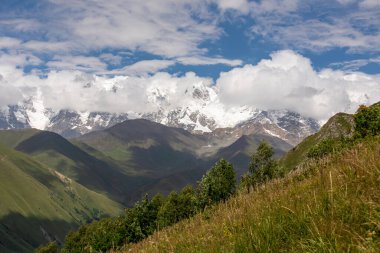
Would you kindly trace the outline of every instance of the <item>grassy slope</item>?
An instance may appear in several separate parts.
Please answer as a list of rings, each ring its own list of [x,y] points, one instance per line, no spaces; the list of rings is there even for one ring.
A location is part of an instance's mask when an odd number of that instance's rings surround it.
[[[12,249],[17,252],[25,251],[30,252],[32,248],[41,243],[46,242],[46,236],[44,236],[42,230],[46,231],[51,238],[57,237],[57,239],[62,241],[65,234],[70,230],[89,219],[93,216],[102,213],[106,215],[116,215],[121,211],[121,207],[116,203],[110,200],[104,196],[89,190],[22,153],[10,149],[0,145],[0,194],[1,198],[0,213],[0,249],[8,249]]]
[[[380,162],[378,158],[380,153],[380,138],[376,138],[357,145],[351,149],[338,156],[328,157],[317,162],[310,162],[282,179],[273,181],[255,190],[249,194],[243,193],[199,215],[156,233],[140,243],[126,246],[125,252],[380,252]]]
[[[15,148],[19,143],[31,137],[37,133],[41,132],[40,131],[36,129],[17,129],[13,130],[0,130],[0,143],[7,147],[11,148]]]
[[[298,145],[292,149],[280,160],[281,165],[282,165],[289,170],[293,169],[307,159],[307,154],[310,148],[314,146],[322,140],[328,138],[352,137],[354,127],[353,116],[349,114],[343,113],[339,113],[330,118],[329,120],[321,129],[320,131],[306,138]]]
[[[31,156],[35,159],[69,177],[87,188],[102,194],[106,195],[116,201],[126,204],[126,197],[134,186],[133,178],[128,175],[124,170],[115,164],[111,164],[106,160],[99,159],[78,147],[59,135],[51,132],[42,131],[19,143],[15,148],[16,149]]]

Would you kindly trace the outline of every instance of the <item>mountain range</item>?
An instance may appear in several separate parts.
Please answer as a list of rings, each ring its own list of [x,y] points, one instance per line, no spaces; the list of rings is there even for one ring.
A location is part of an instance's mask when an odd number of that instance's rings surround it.
[[[195,134],[219,134],[226,129],[233,137],[228,144],[230,144],[245,134],[259,133],[279,137],[292,145],[296,145],[305,137],[317,131],[320,127],[318,122],[310,118],[306,118],[294,112],[283,110],[263,110],[246,106],[226,108],[219,100],[216,89],[200,83],[194,83],[182,91],[183,103],[179,103],[172,97],[169,90],[159,86],[153,86],[146,90],[144,96],[148,99],[144,107],[133,110],[123,111],[121,107],[119,112],[106,112],[77,110],[74,108],[56,109],[45,106],[44,100],[38,92],[34,96],[25,97],[24,102],[0,108],[0,129],[10,129],[33,128],[55,132],[67,138],[73,138],[93,131],[105,129],[129,119],[143,118],[171,127],[181,128]]]
[[[238,175],[242,175],[247,169],[250,157],[263,139],[274,147],[275,155],[280,157],[306,137],[320,129],[318,122],[289,111],[268,111],[245,107],[225,109],[218,102],[214,89],[197,84],[184,91],[191,101],[187,106],[179,107],[173,106],[163,90],[151,89],[148,95],[152,111],[104,112],[94,112],[46,108],[39,96],[26,98],[22,104],[8,106],[0,110],[0,140],[1,178],[0,192],[7,197],[0,208],[0,251],[9,252],[29,252],[38,245],[50,240],[61,242],[66,233],[82,224],[100,217],[116,215],[147,193],[151,196],[158,192],[165,194],[182,188],[188,184],[195,184],[214,163],[222,157],[233,163]]]
[[[96,131],[68,140],[57,133],[28,128],[5,130],[0,130],[0,159],[1,177],[0,192],[7,198],[2,198],[0,225],[1,238],[0,247],[4,252],[29,252],[38,245],[50,240],[62,242],[65,234],[72,229],[88,221],[106,216],[113,216],[122,211],[123,207],[131,205],[147,193],[151,196],[158,192],[166,194],[173,190],[177,190],[188,184],[193,184],[222,156],[234,163],[240,175],[245,171],[251,154],[262,140],[266,140],[274,146],[278,157],[283,154],[293,146],[277,137],[256,132],[226,141],[223,136],[230,136],[236,129],[220,129],[214,133],[200,134],[191,133],[181,128],[170,127],[144,119],[135,119],[125,121],[103,130]],[[226,144],[237,138],[231,145]]]

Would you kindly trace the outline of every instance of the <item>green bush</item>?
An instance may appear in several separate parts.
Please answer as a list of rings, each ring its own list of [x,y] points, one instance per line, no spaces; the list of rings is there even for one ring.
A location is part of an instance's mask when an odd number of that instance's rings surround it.
[[[35,253],[58,253],[58,246],[56,242],[52,242],[48,243],[49,244],[39,246],[34,252]]]
[[[380,134],[380,108],[376,106],[368,107],[361,105],[354,116],[355,124],[355,134],[357,138],[364,138],[368,136],[374,136]]]
[[[333,152],[336,146],[336,144],[333,139],[325,139],[323,140],[311,148],[310,149],[307,154],[307,157],[310,158],[320,158],[324,156]]]
[[[204,208],[206,205],[223,201],[230,197],[234,193],[236,189],[236,174],[232,164],[223,159],[222,159],[214,165],[206,174],[202,179],[199,184],[198,189],[198,199],[200,207]]]
[[[188,218],[194,215],[197,211],[197,201],[196,196],[194,190],[191,186],[184,187],[179,195],[175,192],[171,192],[165,202],[162,206],[159,212],[158,217],[158,223],[161,228],[175,223],[183,219]]]

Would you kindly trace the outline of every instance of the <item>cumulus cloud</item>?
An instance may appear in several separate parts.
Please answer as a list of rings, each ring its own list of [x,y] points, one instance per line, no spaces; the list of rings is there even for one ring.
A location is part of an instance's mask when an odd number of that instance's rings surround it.
[[[56,110],[67,109],[82,111],[133,112],[141,113],[157,111],[162,107],[172,109],[193,105],[195,100],[191,93],[197,87],[201,89],[206,88],[213,92],[209,94],[212,101],[205,110],[220,117],[231,111],[238,112],[240,108],[254,108],[268,110],[290,110],[323,122],[335,113],[343,111],[354,112],[359,104],[371,104],[380,100],[380,76],[361,73],[327,69],[316,71],[311,64],[310,60],[290,50],[286,50],[273,53],[270,59],[265,59],[254,65],[245,65],[241,67],[236,67],[230,71],[222,73],[215,83],[211,78],[200,77],[193,73],[188,73],[183,76],[178,76],[162,72],[137,76],[120,75],[111,77],[88,73],[77,70],[68,70],[51,71],[42,77],[32,74],[25,74],[15,65],[24,64],[28,61],[27,56],[15,58],[12,66],[7,59],[0,57],[0,102],[0,106],[15,103],[38,93],[45,107]],[[149,66],[152,62],[140,63]],[[135,65],[135,71],[141,67]]]
[[[322,121],[325,120],[333,114],[342,111],[353,112],[359,104],[368,104],[376,102],[380,100],[380,76],[376,75],[372,76],[361,73],[348,73],[328,69],[318,72],[314,70],[309,59],[297,54],[292,51],[281,51],[272,54],[270,60],[263,60],[256,65],[246,65],[241,68],[236,68],[228,72],[222,73],[216,84],[222,102],[228,104],[235,106],[239,106],[248,105],[264,109],[287,109]]]
[[[167,73],[158,73],[152,76],[136,77],[117,76],[110,78],[99,76],[90,75],[79,71],[62,71],[58,72],[52,72],[45,78],[32,81],[41,93],[44,105],[55,110],[64,109],[69,109],[81,111],[87,111],[128,112],[132,111],[138,113],[158,111],[160,103],[164,103],[165,107],[175,108],[186,105],[190,101],[184,96],[186,88],[200,82],[206,85],[211,85],[212,81],[206,78],[202,78],[190,73],[180,77],[173,76]]]

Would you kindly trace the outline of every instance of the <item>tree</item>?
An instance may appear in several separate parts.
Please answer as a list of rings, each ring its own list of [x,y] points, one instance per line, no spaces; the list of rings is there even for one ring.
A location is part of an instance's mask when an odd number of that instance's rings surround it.
[[[257,185],[262,183],[268,180],[278,176],[280,174],[280,170],[277,161],[272,158],[274,153],[273,148],[267,143],[264,141],[259,144],[259,145],[255,153],[252,155],[249,167],[249,171],[251,175],[251,181],[252,185]]]
[[[234,170],[233,165],[229,163],[226,160],[222,159],[214,165],[206,174],[202,179],[198,186],[199,204],[201,208],[204,208],[206,205],[226,200],[230,196],[235,192],[236,188],[236,174]]]
[[[170,193],[164,204],[161,207],[158,214],[158,223],[161,228],[168,226],[177,222],[183,219],[188,218],[192,216],[196,213],[197,209],[197,201],[196,196],[194,190],[192,186],[188,185],[181,190],[180,194],[178,194],[174,191]]]
[[[58,253],[58,246],[56,242],[51,242],[45,245],[40,246],[33,252],[38,253]]]
[[[369,107],[362,105],[361,105],[354,116],[355,124],[355,133],[356,137],[363,138],[369,136],[374,136],[380,134],[380,108],[377,106],[373,106]]]

